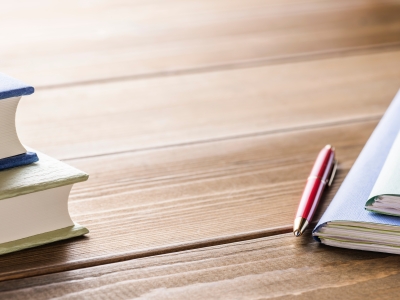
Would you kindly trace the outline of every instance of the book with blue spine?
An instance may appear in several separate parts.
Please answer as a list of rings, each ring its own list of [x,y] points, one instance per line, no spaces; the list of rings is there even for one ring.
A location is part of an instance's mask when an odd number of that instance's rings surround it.
[[[362,250],[400,254],[400,218],[393,213],[392,196],[400,197],[400,117],[400,91],[399,91],[361,152],[332,201],[313,231],[313,235],[316,240],[328,245],[332,246]],[[377,202],[385,195],[390,196],[386,204]],[[373,207],[374,201],[380,204]]]
[[[30,164],[38,161],[38,157],[35,152],[28,151],[21,143],[16,132],[15,119],[16,111],[21,97],[34,93],[34,88],[18,80],[4,74],[0,73],[0,170],[2,170]]]

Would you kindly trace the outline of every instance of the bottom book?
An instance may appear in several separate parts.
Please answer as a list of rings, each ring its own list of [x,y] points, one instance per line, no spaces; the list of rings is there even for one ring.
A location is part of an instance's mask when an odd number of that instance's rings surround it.
[[[89,179],[87,174],[53,158],[37,152],[39,161],[32,164],[6,170],[0,172],[0,254],[4,254],[78,236],[88,233],[88,229],[73,222],[68,211],[68,202],[69,194],[73,184]]]
[[[89,232],[87,228],[75,223],[74,225],[59,229],[43,233],[12,241],[0,244],[0,255],[21,250],[34,247],[39,246],[50,243],[75,237],[83,235]]]

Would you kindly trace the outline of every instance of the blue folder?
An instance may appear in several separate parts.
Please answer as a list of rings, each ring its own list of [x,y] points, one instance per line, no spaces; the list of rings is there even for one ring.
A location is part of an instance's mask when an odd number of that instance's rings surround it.
[[[4,74],[0,72],[0,101],[7,98],[16,97],[27,95],[34,93],[34,88],[18,80]],[[0,159],[0,171],[6,169],[17,167],[33,163],[39,160],[35,152],[28,152],[22,154],[6,158]]]
[[[396,137],[400,130],[400,91],[399,91],[361,152],[328,208],[314,229],[313,234],[329,222],[336,221],[346,221],[363,222],[388,225],[400,226],[400,218],[396,217],[369,212],[364,209],[366,202],[378,177]],[[317,237],[313,236],[316,240],[320,241]]]

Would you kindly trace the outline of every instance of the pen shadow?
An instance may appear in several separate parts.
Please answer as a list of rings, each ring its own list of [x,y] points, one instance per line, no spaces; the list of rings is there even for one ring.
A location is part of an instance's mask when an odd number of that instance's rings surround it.
[[[312,224],[310,224],[310,228],[314,228],[331,202],[338,190],[342,183],[344,179],[347,175],[350,169],[346,168],[346,169],[341,168],[340,163],[336,172],[336,173],[335,177],[331,186],[326,188],[322,196],[319,204],[316,209]]]

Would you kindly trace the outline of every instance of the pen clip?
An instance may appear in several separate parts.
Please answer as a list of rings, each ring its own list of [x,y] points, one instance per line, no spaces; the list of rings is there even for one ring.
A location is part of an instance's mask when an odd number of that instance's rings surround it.
[[[331,186],[337,170],[338,162],[336,159],[334,162],[333,168],[331,174],[331,176],[328,183],[328,187],[330,187]]]

